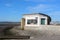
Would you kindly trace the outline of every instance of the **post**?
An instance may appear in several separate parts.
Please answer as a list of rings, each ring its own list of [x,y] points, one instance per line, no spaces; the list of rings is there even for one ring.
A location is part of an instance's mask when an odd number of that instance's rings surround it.
[[[25,19],[23,18],[22,17],[21,24],[21,30],[24,30],[25,23]]]

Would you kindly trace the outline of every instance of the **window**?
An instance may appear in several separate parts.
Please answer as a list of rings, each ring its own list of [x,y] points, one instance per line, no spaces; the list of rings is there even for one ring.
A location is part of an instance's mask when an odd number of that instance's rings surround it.
[[[27,20],[27,24],[31,24],[32,21],[31,20]]]
[[[27,24],[37,24],[37,20],[35,19],[29,19],[28,21],[27,19]]]
[[[44,25],[45,25],[45,18],[41,18],[41,24]]]

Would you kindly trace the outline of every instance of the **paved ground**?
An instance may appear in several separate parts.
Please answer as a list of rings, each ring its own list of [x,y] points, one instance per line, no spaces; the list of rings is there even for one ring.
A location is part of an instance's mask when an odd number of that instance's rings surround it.
[[[48,30],[32,30],[34,31],[30,30],[22,30],[13,28],[13,29],[10,30],[12,34],[13,33],[16,35],[29,35],[30,37],[30,39],[4,39],[7,40],[60,40],[60,31],[54,30],[56,31]]]
[[[17,39],[20,40],[60,40],[60,32],[57,32],[57,33],[53,31],[44,30],[40,31],[42,30],[32,30],[34,31],[29,30],[25,31],[27,30],[18,30],[20,31],[16,30],[15,32],[19,34],[17,35],[30,35],[30,39]],[[15,40],[17,40],[16,38]]]

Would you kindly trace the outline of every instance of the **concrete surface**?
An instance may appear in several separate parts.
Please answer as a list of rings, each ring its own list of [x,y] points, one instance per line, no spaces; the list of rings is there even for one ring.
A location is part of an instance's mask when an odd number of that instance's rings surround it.
[[[60,31],[55,30],[57,31],[57,33],[51,30],[18,30],[20,31],[16,30],[15,32],[19,35],[30,35],[30,39],[17,39],[20,40],[60,40]],[[16,38],[15,40],[17,40]]]
[[[33,30],[35,29],[31,30],[20,30],[18,27],[17,29],[15,28],[11,29],[10,31],[16,35],[29,35],[30,37],[30,39],[4,39],[7,40],[60,40],[60,26],[54,26],[50,25],[52,26],[42,26],[44,27],[41,26],[39,30]]]

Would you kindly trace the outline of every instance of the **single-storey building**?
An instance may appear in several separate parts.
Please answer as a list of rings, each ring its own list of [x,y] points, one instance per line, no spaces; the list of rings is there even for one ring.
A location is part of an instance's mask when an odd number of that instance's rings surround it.
[[[45,14],[39,13],[34,13],[30,14],[23,14],[23,17],[21,21],[21,26],[27,27],[25,26],[32,26],[30,27],[34,26],[47,25],[49,25],[51,21],[51,17]]]

